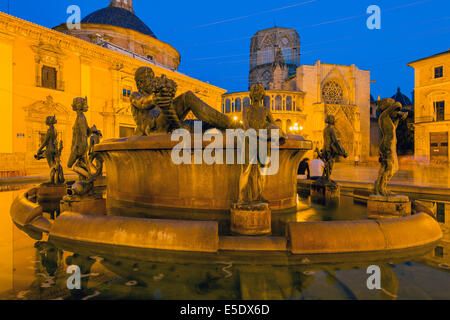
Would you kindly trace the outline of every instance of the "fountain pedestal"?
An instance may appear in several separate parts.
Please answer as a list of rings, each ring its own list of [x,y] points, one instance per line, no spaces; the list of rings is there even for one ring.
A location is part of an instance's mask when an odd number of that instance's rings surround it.
[[[37,189],[37,198],[38,202],[42,207],[44,212],[50,213],[51,218],[54,219],[60,212],[59,203],[67,193],[67,184],[61,184],[57,185],[49,183],[42,183]]]
[[[47,201],[52,200],[50,201],[60,200],[66,195],[67,191],[67,185],[65,184],[56,185],[48,183],[45,183],[40,185],[37,191],[37,195],[39,200]]]
[[[368,218],[388,218],[405,217],[411,215],[411,203],[408,196],[400,195],[388,196],[374,195],[370,195],[368,201],[367,205],[368,211]]]
[[[330,203],[340,199],[340,186],[336,182],[332,181],[319,180],[311,183],[311,197],[314,202],[321,203]]]
[[[231,231],[238,234],[243,235],[266,235],[271,233],[271,211],[269,207],[268,203],[255,203],[257,204],[242,205],[234,204],[231,209],[231,216],[230,220],[231,226]]]
[[[96,195],[94,196],[83,197],[69,198],[65,198],[60,202],[61,212],[69,211],[70,212],[75,212],[94,215],[106,215],[106,200],[100,195]]]

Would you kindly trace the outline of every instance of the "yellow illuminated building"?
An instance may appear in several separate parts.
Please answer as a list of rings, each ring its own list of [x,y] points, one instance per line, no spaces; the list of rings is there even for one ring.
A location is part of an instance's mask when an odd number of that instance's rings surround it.
[[[428,162],[449,163],[450,150],[448,146],[450,129],[450,50],[409,63],[408,65],[414,68],[415,72],[415,155],[418,160]]]
[[[73,125],[76,115],[71,106],[74,97],[87,97],[90,108],[86,116],[90,126],[96,125],[102,132],[105,139],[130,136],[135,126],[129,107],[129,96],[136,88],[134,80],[134,71],[141,66],[150,66],[157,76],[163,74],[176,81],[178,85],[177,95],[190,90],[211,106],[220,110],[221,106],[221,97],[225,90],[189,77],[176,71],[180,60],[180,55],[172,46],[157,39],[145,25],[137,23],[131,1],[112,1],[109,7],[95,12],[93,17],[86,17],[81,24],[81,30],[70,31],[62,25],[52,30],[0,12],[0,65],[2,72],[0,83],[0,97],[2,113],[0,119],[0,176],[4,177],[21,175],[48,174],[47,161],[35,161],[34,156],[47,130],[45,123],[46,116],[55,115],[58,121],[56,128],[65,145],[62,157],[63,164],[66,164],[70,151]],[[115,17],[117,12],[124,14],[132,20],[118,23]],[[109,21],[115,21],[113,25],[103,24]]]

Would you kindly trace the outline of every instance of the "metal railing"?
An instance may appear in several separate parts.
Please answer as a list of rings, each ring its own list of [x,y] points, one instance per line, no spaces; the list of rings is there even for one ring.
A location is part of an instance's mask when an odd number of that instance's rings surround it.
[[[443,118],[442,117],[438,119],[436,116],[430,116],[416,117],[415,119],[415,123],[422,123],[437,122],[446,121],[450,121],[450,114],[445,114]]]
[[[138,55],[133,52],[120,47],[107,41],[99,41],[101,42],[97,43],[98,45],[103,47],[114,51],[131,57],[135,59],[143,61],[157,66],[163,68],[167,69],[174,72],[178,72],[177,70],[161,64],[157,62],[152,59],[143,57],[143,56]]]

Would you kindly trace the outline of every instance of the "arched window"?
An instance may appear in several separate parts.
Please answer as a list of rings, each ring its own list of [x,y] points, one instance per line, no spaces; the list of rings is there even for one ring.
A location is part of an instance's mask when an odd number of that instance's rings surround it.
[[[268,109],[270,109],[270,103],[271,101],[270,96],[265,96],[263,105]]]
[[[274,61],[274,51],[272,47],[267,47],[263,49],[260,54],[260,62],[257,64],[264,64],[273,63]]]
[[[242,110],[241,98],[237,98],[235,101],[235,112],[241,112]]]
[[[270,72],[266,70],[262,75],[262,80],[265,82],[269,82],[271,79],[271,74]]]
[[[255,68],[257,65],[257,56],[256,54],[252,54],[251,57],[251,68]]]
[[[249,97],[245,97],[243,101],[243,105],[244,109],[250,106],[250,101]]]
[[[294,110],[292,108],[292,97],[290,96],[289,95],[286,99],[286,111],[290,111]]]
[[[289,49],[283,49],[283,53],[284,59],[286,63],[291,64],[293,63],[292,55],[292,51],[289,47]]]
[[[279,94],[277,97],[276,95],[275,102],[275,110],[277,111],[281,111],[282,109],[282,98]]]
[[[297,48],[294,48],[293,51],[294,63],[297,65],[299,65],[299,57]]]
[[[337,82],[333,81],[329,81],[323,86],[322,93],[323,99],[326,104],[343,104],[344,97],[342,88]]]
[[[282,121],[279,119],[278,118],[275,122],[277,126],[281,129],[282,129]]]
[[[230,99],[227,99],[225,103],[225,113],[230,113],[231,111],[231,103]]]

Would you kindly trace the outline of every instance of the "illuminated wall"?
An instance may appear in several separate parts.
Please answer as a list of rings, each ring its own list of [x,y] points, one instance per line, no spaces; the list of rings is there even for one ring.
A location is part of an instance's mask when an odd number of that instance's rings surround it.
[[[448,162],[450,158],[450,149],[448,146],[450,138],[450,51],[428,57],[408,64],[415,69],[415,87],[414,91],[415,99],[415,156],[418,160]]]
[[[221,107],[221,97],[225,90],[200,81],[158,65],[136,59],[131,57],[47,28],[0,13],[0,27],[3,32],[0,38],[0,61],[2,73],[0,88],[2,115],[0,119],[1,140],[0,149],[0,175],[7,176],[29,174],[45,174],[48,170],[46,161],[36,161],[33,157],[40,145],[42,136],[46,133],[45,118],[49,115],[56,115],[58,122],[56,128],[65,145],[62,157],[63,165],[67,163],[70,151],[73,124],[76,116],[70,105],[75,97],[88,97],[89,109],[87,116],[90,126],[96,125],[103,133],[105,139],[120,137],[120,133],[132,131],[135,126],[130,110],[129,96],[123,93],[137,91],[134,79],[134,73],[137,68],[144,65],[152,68],[157,76],[164,74],[178,83],[178,95],[189,90],[218,111]]]

